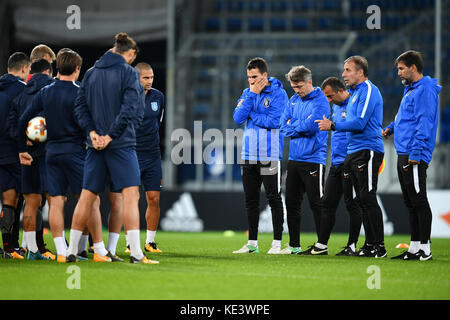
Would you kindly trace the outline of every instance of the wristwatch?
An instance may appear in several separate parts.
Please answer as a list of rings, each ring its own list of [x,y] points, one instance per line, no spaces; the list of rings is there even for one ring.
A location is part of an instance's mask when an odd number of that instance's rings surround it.
[[[335,122],[331,122],[330,129],[333,131],[335,131]]]

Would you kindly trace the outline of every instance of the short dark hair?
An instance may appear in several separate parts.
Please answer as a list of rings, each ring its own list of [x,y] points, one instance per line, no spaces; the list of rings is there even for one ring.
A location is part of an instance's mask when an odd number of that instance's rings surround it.
[[[361,56],[356,55],[348,58],[344,61],[344,64],[348,62],[352,61],[355,63],[356,69],[357,71],[362,69],[365,77],[368,77],[368,63],[367,59]]]
[[[302,65],[300,66],[295,66],[291,68],[289,72],[285,75],[285,78],[290,82],[296,83],[301,82],[306,82],[310,80],[312,80],[312,73],[309,69]]]
[[[8,60],[7,65],[8,70],[15,71],[19,71],[23,66],[27,66],[30,65],[30,60],[28,56],[25,53],[21,52],[15,52],[10,56]]]
[[[139,52],[139,49],[136,42],[126,33],[122,32],[115,35],[115,37],[114,48],[116,52],[121,53],[127,52],[128,50],[132,49],[136,51],[136,56]]]
[[[268,71],[268,65],[266,61],[263,58],[259,57],[255,57],[257,58],[253,58],[248,62],[247,66],[247,70],[256,69],[258,69],[261,74],[267,73]]]
[[[424,63],[422,55],[419,51],[410,50],[401,54],[395,61],[395,65],[397,66],[399,62],[403,62],[409,69],[412,65],[415,65],[417,69],[418,73],[422,74],[423,73]]]
[[[50,72],[51,75],[53,71],[52,65],[46,60],[42,58],[37,60],[36,60],[31,64],[30,73],[31,74],[39,74],[44,72],[47,70],[51,71]]]
[[[70,75],[76,70],[76,66],[81,68],[82,63],[82,59],[80,55],[74,51],[72,50],[69,50],[61,52],[58,53],[56,63],[58,71],[60,75]]]
[[[324,90],[326,86],[329,86],[334,92],[338,92],[340,88],[341,89],[345,91],[346,89],[346,87],[343,81],[340,79],[336,77],[329,77],[323,81],[321,85],[321,89]]]

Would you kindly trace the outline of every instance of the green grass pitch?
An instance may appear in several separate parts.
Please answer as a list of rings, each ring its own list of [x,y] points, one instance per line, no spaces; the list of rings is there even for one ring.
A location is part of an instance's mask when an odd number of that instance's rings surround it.
[[[124,253],[125,243],[123,232],[119,241],[117,253],[126,261],[121,263],[93,263],[91,253],[88,260],[74,264],[61,264],[54,261],[35,261],[0,259],[0,300],[11,299],[122,299],[183,300],[288,300],[311,299],[421,299],[446,300],[450,298],[450,239],[432,239],[433,261],[399,261],[388,259],[341,257],[334,256],[346,242],[347,235],[333,233],[329,243],[330,256],[266,255],[272,240],[271,234],[259,234],[260,253],[240,255],[230,253],[240,248],[247,240],[245,232],[236,232],[232,237],[226,237],[223,232],[181,233],[158,231],[156,240],[163,253],[146,255],[160,261],[160,265],[134,265],[129,263],[129,255]],[[389,256],[397,255],[405,249],[395,249],[397,243],[410,243],[407,235],[387,236],[385,240]],[[69,266],[79,266],[80,289],[69,289],[67,284],[73,274],[67,272]],[[316,240],[314,234],[302,234],[302,246],[304,250]],[[50,233],[44,236],[49,249],[54,250],[54,244]],[[283,246],[288,240],[288,235],[284,234]],[[141,232],[142,244],[145,240],[145,232]],[[379,281],[374,283],[375,275]]]

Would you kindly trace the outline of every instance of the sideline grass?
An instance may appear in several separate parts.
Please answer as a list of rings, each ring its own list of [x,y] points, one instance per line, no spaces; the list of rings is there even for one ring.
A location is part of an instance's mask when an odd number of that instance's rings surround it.
[[[184,233],[157,232],[157,242],[164,253],[146,255],[160,261],[160,265],[133,265],[129,263],[129,255],[124,253],[125,243],[123,232],[119,241],[117,253],[126,261],[122,263],[94,263],[89,253],[90,261],[75,263],[80,269],[81,288],[69,290],[66,284],[71,274],[66,273],[68,267],[74,264],[60,264],[53,261],[32,261],[0,259],[0,300],[11,299],[122,299],[189,300],[277,300],[324,299],[450,299],[450,239],[432,239],[433,260],[428,262],[334,256],[346,242],[346,234],[332,234],[329,244],[330,255],[313,257],[288,255],[266,255],[272,239],[270,234],[259,234],[260,254],[237,255],[230,253],[246,243],[246,236],[242,231],[226,238],[222,232]],[[408,235],[385,237],[389,257],[396,255],[405,249],[395,249],[395,245],[401,242],[409,243]],[[372,273],[368,273],[368,266],[378,266],[380,271],[380,289],[368,289],[367,282]],[[315,234],[302,234],[302,246],[304,250],[315,241]],[[47,233],[45,240],[49,248],[54,251],[52,236]],[[145,232],[141,232],[141,244],[145,239]],[[287,242],[288,237],[285,233],[283,243]]]

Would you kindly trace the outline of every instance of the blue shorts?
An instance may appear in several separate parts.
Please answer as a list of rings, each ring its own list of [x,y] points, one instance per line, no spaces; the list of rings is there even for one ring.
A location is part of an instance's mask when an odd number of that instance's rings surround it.
[[[51,154],[47,153],[46,158],[49,192],[49,196],[67,196],[69,185],[72,194],[76,195],[80,194],[83,184],[83,172],[86,153],[81,153]]]
[[[97,150],[90,148],[88,149],[85,164],[83,182],[83,188],[98,194],[104,190],[109,181],[111,190],[118,191],[128,187],[140,185],[139,165],[135,149],[133,146],[124,148]]]
[[[160,153],[149,153],[138,153],[138,158],[140,170],[140,174],[143,188],[144,191],[161,191],[162,187],[162,172],[161,157]]]
[[[48,191],[47,177],[47,173],[45,159],[45,155],[33,158],[33,160],[30,166],[21,165],[21,194],[41,194]]]
[[[15,189],[19,193],[21,188],[20,184],[21,180],[20,181],[21,175],[21,165],[17,162],[18,163],[0,165],[0,192],[4,192],[11,189]]]

